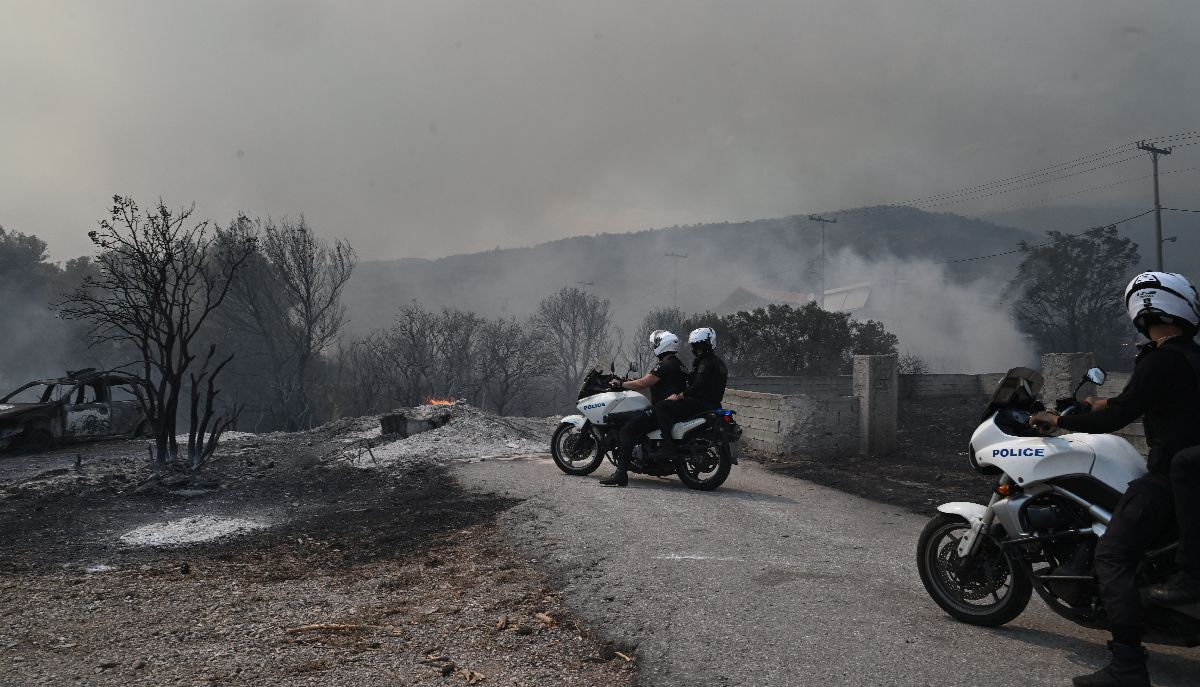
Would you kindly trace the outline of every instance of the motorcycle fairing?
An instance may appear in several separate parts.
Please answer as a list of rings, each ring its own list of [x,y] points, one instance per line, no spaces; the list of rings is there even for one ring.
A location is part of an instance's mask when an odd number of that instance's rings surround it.
[[[1007,433],[996,423],[996,416],[992,416],[978,427],[971,440],[976,462],[982,466],[995,466],[1021,484],[1072,474],[1088,474],[1122,493],[1128,483],[1147,473],[1144,457],[1125,439],[1113,435],[1074,433],[1056,437],[1017,437]]]
[[[974,447],[976,461],[982,466],[995,466],[1011,477],[1019,484],[1044,480],[1065,474],[1089,474],[1095,462],[1096,452],[1088,443],[1078,440],[1078,435],[1069,435],[1061,437],[1018,437],[1006,433],[997,425],[994,416],[977,427],[970,444]]]
[[[589,420],[595,425],[606,425],[606,417],[616,412],[626,412],[644,409],[650,406],[649,400],[641,394],[633,391],[611,391],[593,395],[580,400],[577,405],[584,417]]]
[[[1098,480],[1123,493],[1128,484],[1148,472],[1145,458],[1127,441],[1120,437],[1104,434],[1071,434],[1066,437],[1072,441],[1089,445],[1097,457],[1091,473]]]

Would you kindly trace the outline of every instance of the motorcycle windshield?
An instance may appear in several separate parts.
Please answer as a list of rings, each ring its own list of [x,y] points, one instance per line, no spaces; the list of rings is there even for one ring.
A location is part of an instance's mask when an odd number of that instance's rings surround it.
[[[1012,408],[1024,410],[1031,410],[1044,384],[1044,378],[1038,371],[1023,367],[1016,367],[1009,370],[999,384],[982,416],[981,421],[985,420],[998,410],[1005,408]]]

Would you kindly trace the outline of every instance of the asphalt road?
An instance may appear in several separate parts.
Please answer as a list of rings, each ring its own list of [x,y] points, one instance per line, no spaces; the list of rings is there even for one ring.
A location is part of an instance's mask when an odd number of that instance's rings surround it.
[[[1080,628],[1049,612],[1035,596],[1024,615],[1002,629],[979,629],[950,619],[928,598],[917,575],[914,548],[925,518],[743,463],[720,490],[709,494],[688,490],[675,480],[638,477],[625,489],[601,488],[596,481],[607,469],[585,478],[562,475],[546,457],[467,464],[456,468],[457,479],[469,489],[525,499],[503,516],[513,540],[541,568],[564,585],[568,602],[593,626],[618,643],[637,650],[641,684],[658,686],[801,685],[885,686],[1069,685],[1071,677],[1096,669],[1107,660],[1103,634]],[[1150,647],[1153,684],[1167,687],[1200,686],[1200,650],[1154,647]]]

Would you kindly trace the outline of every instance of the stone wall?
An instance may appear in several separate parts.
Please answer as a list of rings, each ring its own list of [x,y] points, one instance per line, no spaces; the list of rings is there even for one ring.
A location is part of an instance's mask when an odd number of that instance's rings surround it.
[[[899,399],[904,400],[915,400],[977,398],[993,394],[1000,380],[1004,377],[1004,373],[987,373],[977,375],[955,374],[899,375]]]
[[[852,396],[852,383],[850,375],[833,375],[829,376],[808,377],[796,376],[730,377],[728,387],[742,390],[782,395],[831,396]]]
[[[776,455],[799,453],[818,453],[825,456],[850,455],[858,451],[859,443],[858,400],[852,397],[842,397],[770,394],[736,389],[728,389],[722,405],[737,412],[736,420],[743,428],[742,442],[749,448]]]
[[[1004,373],[998,372],[972,375],[968,374],[947,374],[899,375],[899,400],[921,400],[943,398],[975,398],[992,394]],[[847,375],[820,377],[777,376],[771,377],[730,377],[729,383],[730,388],[771,394],[821,396],[853,396],[852,376]]]
[[[725,406],[738,411],[738,420],[745,432],[743,439],[749,447],[777,455],[792,453],[886,453],[894,443],[896,417],[899,401],[979,399],[990,397],[1005,373],[894,375],[866,356],[856,356],[856,370],[864,375],[862,383],[856,386],[852,374],[817,377],[780,376],[774,377],[730,377]],[[1091,364],[1091,354],[1047,354],[1043,359],[1043,373],[1047,381],[1042,395],[1051,406],[1059,394],[1066,396]],[[1098,394],[1093,385],[1086,385],[1080,395],[1116,396],[1128,381],[1129,373],[1111,373]],[[1144,453],[1146,449],[1142,426],[1139,422],[1118,433]]]

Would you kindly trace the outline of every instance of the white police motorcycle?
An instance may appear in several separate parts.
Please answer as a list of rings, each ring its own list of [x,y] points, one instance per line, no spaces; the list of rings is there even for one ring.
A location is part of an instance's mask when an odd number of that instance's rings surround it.
[[[615,465],[620,426],[651,407],[649,400],[637,391],[611,391],[610,382],[620,378],[610,370],[607,374],[600,368],[594,368],[586,376],[578,396],[578,414],[565,416],[551,438],[551,451],[554,462],[563,472],[573,475],[587,475],[596,470],[607,456]],[[629,471],[658,476],[677,475],[686,486],[699,490],[715,490],[725,481],[737,460],[730,445],[740,437],[742,430],[734,419],[735,411],[717,408],[675,424],[672,433],[676,446],[674,456],[664,457],[658,450],[662,444],[661,430],[648,432],[635,446]]]
[[[1128,483],[1147,473],[1145,458],[1125,440],[1111,435],[1068,434],[1046,438],[1029,426],[1030,416],[1042,408],[1036,399],[1044,380],[1036,371],[1014,367],[1002,381],[971,439],[970,462],[978,472],[999,477],[988,505],[960,502],[942,504],[920,535],[917,554],[918,572],[928,593],[943,610],[960,621],[982,626],[1000,626],[1022,614],[1034,591],[1058,614],[1088,628],[1109,629],[1092,566],[1094,549]],[[1145,604],[1146,642],[1183,646],[1200,646],[1200,605],[1172,608]],[[1167,580],[1176,570],[1175,541],[1152,542],[1138,574],[1142,588]],[[1083,410],[1076,398],[1084,382],[1103,384],[1105,373],[1093,367],[1080,382],[1071,398],[1057,401],[1061,415]]]

